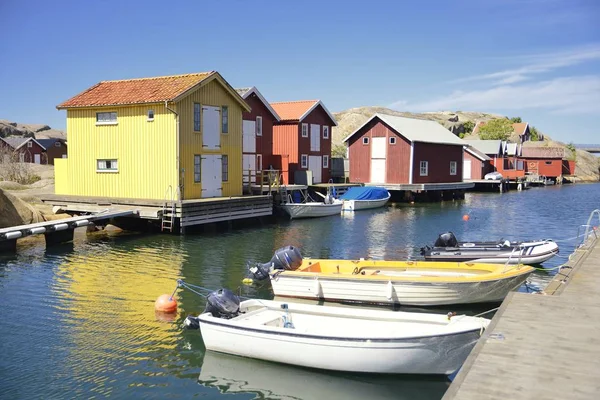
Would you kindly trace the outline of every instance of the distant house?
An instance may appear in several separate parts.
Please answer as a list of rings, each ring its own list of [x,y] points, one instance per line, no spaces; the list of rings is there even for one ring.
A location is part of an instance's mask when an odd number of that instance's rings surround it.
[[[523,163],[519,158],[522,146],[516,143],[511,143],[499,140],[465,140],[468,144],[482,153],[490,157],[490,165],[494,168],[489,172],[496,171],[501,173],[504,178],[513,179],[524,177],[525,173],[525,169]]]
[[[511,136],[516,135],[519,137],[520,144],[521,143],[531,140],[531,135],[528,123],[512,123],[513,128],[513,132]],[[480,121],[476,123],[476,124],[473,130],[472,135],[479,135],[479,129],[486,124],[486,121]]]
[[[563,175],[563,160],[565,156],[564,148],[556,147],[523,147],[520,157],[525,167],[527,172],[550,178],[556,178]]]
[[[489,156],[472,146],[469,145],[464,148],[463,175],[463,179],[468,180],[476,180],[483,179],[487,173],[495,171],[492,160]]]
[[[355,183],[376,184],[406,184],[463,182],[463,147],[466,143],[437,122],[379,114],[376,114],[343,140],[348,144],[350,168],[350,181]]]
[[[170,189],[175,200],[179,200],[242,195],[242,112],[250,112],[250,107],[217,71],[192,74],[100,82],[56,107],[61,110],[67,110],[67,133],[69,140],[69,156],[65,159],[55,159],[55,194],[164,200],[170,198]]]
[[[244,183],[250,182],[254,183],[254,178],[257,172],[268,168],[275,163],[272,159],[273,153],[273,125],[280,121],[280,117],[262,95],[255,86],[254,87],[235,89],[251,108],[251,111],[244,111],[242,115],[243,123],[243,169]]]
[[[309,100],[307,101],[275,102],[270,104],[281,119],[274,127],[273,134],[273,163],[275,168],[282,171],[284,183],[300,183],[295,180],[297,172],[299,177],[304,175],[307,184],[327,182],[330,178],[331,138],[331,126],[337,126],[336,120],[320,100]]]
[[[38,143],[40,143],[45,149],[44,153],[47,164],[54,165],[54,160],[57,158],[67,158],[67,145],[65,140],[60,138],[49,138],[45,139],[37,139]]]
[[[41,164],[47,164],[45,153],[46,149],[39,141],[31,137],[21,137],[11,136],[4,138],[0,138],[0,148],[18,154],[18,161],[23,162]]]

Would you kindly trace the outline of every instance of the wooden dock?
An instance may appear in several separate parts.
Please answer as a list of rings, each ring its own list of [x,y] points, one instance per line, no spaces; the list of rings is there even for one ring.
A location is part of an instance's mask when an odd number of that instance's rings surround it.
[[[588,241],[571,255],[570,259],[547,287],[542,294],[511,293],[505,300],[447,391],[442,400],[523,399],[598,399],[600,395],[600,241],[593,232]]]
[[[16,226],[4,228],[0,229],[0,251],[7,251],[14,252],[16,249],[16,244],[17,240],[28,236],[44,234],[47,245],[66,242],[73,240],[73,232],[75,228],[87,226],[99,221],[122,217],[138,217],[139,213],[134,210],[114,210],[106,209],[101,212],[95,214],[61,219]]]

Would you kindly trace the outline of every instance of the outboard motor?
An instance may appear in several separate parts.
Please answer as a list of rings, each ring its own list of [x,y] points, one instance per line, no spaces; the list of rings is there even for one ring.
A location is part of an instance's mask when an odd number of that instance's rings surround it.
[[[230,319],[240,314],[240,298],[228,289],[220,289],[210,293],[207,298],[207,303],[205,312],[210,312],[214,317],[226,319]]]
[[[434,245],[436,247],[456,247],[458,246],[458,242],[455,236],[452,232],[448,232],[440,234]]]
[[[293,246],[285,246],[275,251],[274,255],[271,260],[267,263],[262,264],[258,263],[248,268],[256,280],[263,280],[267,278],[272,270],[295,270],[301,266],[302,262],[302,257],[299,249]]]

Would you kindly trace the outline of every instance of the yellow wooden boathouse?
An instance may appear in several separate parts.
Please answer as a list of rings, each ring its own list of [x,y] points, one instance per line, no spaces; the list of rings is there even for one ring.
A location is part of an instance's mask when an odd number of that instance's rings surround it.
[[[172,190],[174,200],[180,200],[242,195],[242,112],[250,110],[249,106],[217,71],[203,73],[101,82],[57,106],[59,110],[67,109],[68,158],[55,160],[55,194],[62,195],[164,200]]]

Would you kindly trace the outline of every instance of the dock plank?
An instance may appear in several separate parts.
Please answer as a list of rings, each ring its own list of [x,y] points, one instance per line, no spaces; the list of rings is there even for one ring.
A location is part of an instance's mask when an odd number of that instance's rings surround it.
[[[458,399],[462,400],[479,399],[597,399],[600,393],[600,301],[600,240],[595,240],[587,248],[579,249],[569,263],[574,267],[564,283],[555,284],[554,295],[535,295],[520,293],[513,293],[507,297],[491,324],[478,343],[444,396],[443,400]]]

